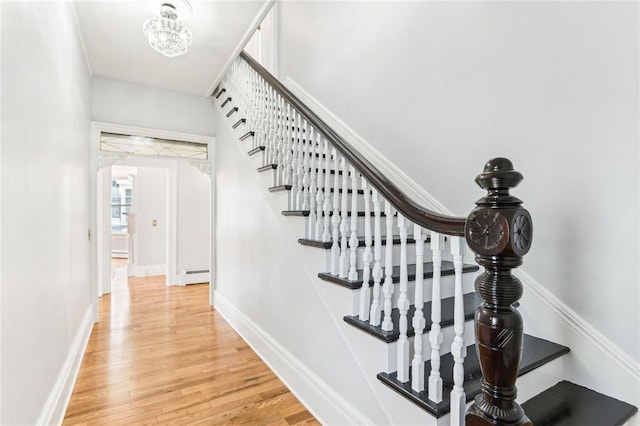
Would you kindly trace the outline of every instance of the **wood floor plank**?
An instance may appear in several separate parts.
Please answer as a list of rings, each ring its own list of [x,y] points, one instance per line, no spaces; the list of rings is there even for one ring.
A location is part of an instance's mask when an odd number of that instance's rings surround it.
[[[98,323],[94,326],[63,424],[68,425],[132,425],[235,424],[268,425],[319,424],[306,409],[240,337],[208,303],[208,286],[166,287],[164,276],[127,279],[122,270],[112,284],[112,294],[101,297]],[[116,261],[115,268],[127,266]]]

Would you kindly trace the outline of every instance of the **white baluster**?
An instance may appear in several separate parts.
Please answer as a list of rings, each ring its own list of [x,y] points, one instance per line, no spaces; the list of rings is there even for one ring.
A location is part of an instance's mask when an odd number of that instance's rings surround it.
[[[283,142],[283,166],[281,184],[284,185],[291,185],[291,163],[292,159],[291,154],[291,140],[288,136],[289,131],[288,120],[287,118],[288,114],[287,110],[289,106],[282,99],[281,108],[281,135]],[[292,205],[289,205],[289,209],[291,209]]]
[[[257,82],[255,73],[250,73],[251,81],[250,112],[247,119],[245,130],[253,130],[255,133],[252,139],[252,149],[257,147],[258,134],[256,126],[256,119],[258,111],[259,105],[256,98],[258,93]]]
[[[439,403],[443,398],[443,382],[440,373],[440,349],[443,339],[441,328],[441,277],[442,255],[442,248],[444,244],[444,236],[432,230],[431,235],[431,244],[433,267],[432,292],[432,304],[431,317],[432,323],[429,337],[431,348],[431,358],[430,356],[431,369],[428,386],[428,398],[432,401]]]
[[[339,208],[340,204],[339,191],[339,176],[340,164],[338,152],[333,148],[334,168],[335,172],[334,176],[333,199],[332,231],[331,261],[330,274],[338,276],[339,270],[338,271],[340,254],[339,239],[340,235],[339,231],[340,223],[340,215]]]
[[[313,167],[310,165],[311,159],[310,161],[311,144],[309,140],[304,138],[308,138],[310,132],[304,132],[300,137],[303,144],[303,150],[304,148],[303,157],[303,188],[304,186],[303,199],[301,209],[304,210],[310,210],[310,188],[311,180],[310,167]],[[307,123],[304,119],[303,126],[303,130],[307,130]],[[307,238],[311,238],[308,229],[307,231]]]
[[[414,297],[415,311],[412,323],[415,331],[414,344],[414,356],[412,362],[412,389],[417,392],[424,391],[424,359],[422,354],[423,350],[423,334],[426,324],[423,311],[424,299],[423,289],[424,273],[423,265],[424,261],[424,244],[426,236],[418,225],[414,225],[414,235],[416,255],[415,299]]]
[[[322,187],[324,183],[323,176],[323,165],[322,156],[323,148],[322,137],[318,132],[316,135],[317,142],[316,149],[316,156],[318,157],[317,166],[317,173],[316,182],[317,186],[316,199],[316,215],[315,238],[318,240],[322,240],[323,236],[323,218],[324,196],[324,191]]]
[[[296,198],[296,209],[304,210],[303,203],[304,205],[304,199],[306,188],[305,189],[304,177],[306,173],[306,157],[304,149],[303,137],[302,130],[303,130],[302,123],[302,116],[298,112],[297,117],[297,129],[296,133],[298,152],[298,166],[297,174],[298,180]]]
[[[278,154],[278,162],[276,172],[277,179],[275,185],[282,185],[286,184],[286,180],[288,168],[287,164],[288,154],[287,156],[288,147],[285,134],[284,101],[282,97],[278,95],[277,111],[278,119],[277,136],[279,153]]]
[[[340,228],[341,236],[341,253],[339,261],[339,276],[342,278],[348,278],[348,237],[349,233],[348,210],[348,166],[343,156],[341,164],[342,178],[341,210]]]
[[[374,283],[373,288],[373,298],[370,311],[370,324],[374,326],[380,325],[381,317],[381,305],[380,301],[381,283],[383,272],[381,264],[381,245],[382,241],[381,232],[381,216],[380,212],[381,208],[380,199],[377,190],[372,188],[372,200],[374,211],[374,266],[372,271],[372,275]],[[392,244],[394,240],[387,238],[387,245]]]
[[[451,416],[451,425],[464,426],[465,402],[466,402],[465,393],[463,388],[464,378],[464,360],[466,356],[466,348],[463,336],[464,334],[464,311],[462,281],[462,275],[464,248],[464,243],[460,237],[451,237],[451,252],[453,256],[453,260],[455,273],[454,326],[455,337],[451,347],[451,351],[454,361],[453,379],[454,383],[450,398]]]
[[[391,316],[392,308],[393,284],[392,276],[393,272],[392,254],[393,246],[392,242],[393,240],[393,208],[387,200],[385,205],[386,225],[386,236],[387,242],[385,256],[385,279],[382,287],[384,298],[384,302],[383,306],[384,310],[384,318],[382,324],[382,329],[385,331],[389,331],[393,330],[393,325]]]
[[[273,153],[272,163],[277,165],[278,158],[277,141],[276,137],[277,123],[277,111],[276,104],[277,100],[275,91],[272,89],[270,89],[271,93],[271,99],[269,123],[268,125],[269,131],[269,138],[271,141],[273,149],[272,153]]]
[[[253,117],[253,121],[249,129],[255,132],[253,140],[254,142],[254,148],[260,146],[265,146],[265,150],[263,156],[262,155],[263,160],[262,164],[263,166],[267,164],[267,157],[266,144],[263,138],[263,119],[266,112],[266,98],[262,86],[262,79],[256,76],[256,92],[255,99],[256,109]]]
[[[269,87],[265,85],[264,80],[263,83],[265,92],[264,107],[264,113],[262,119],[261,126],[261,130],[263,141],[263,143],[266,147],[267,154],[266,163],[269,164],[274,164],[274,154],[273,148],[272,141],[270,137],[270,127],[272,123],[271,118],[272,110],[272,106],[271,91]]]
[[[296,109],[291,108],[289,112],[288,130],[287,135],[291,148],[291,179],[290,177],[291,185],[291,189],[289,195],[290,210],[297,210],[298,208],[297,202],[298,182],[298,162],[301,160],[298,155],[298,150],[295,125],[296,127]]]
[[[331,242],[331,200],[330,191],[331,181],[330,183],[331,176],[330,172],[331,158],[331,152],[328,141],[325,139],[325,178],[323,195],[324,193],[323,210],[324,216],[323,227],[322,242]],[[336,169],[335,174],[339,173]]]
[[[258,79],[258,87],[259,91],[258,98],[258,111],[256,115],[256,119],[254,131],[255,131],[254,140],[256,140],[256,145],[265,147],[263,158],[263,166],[268,164],[268,154],[269,154],[267,141],[265,135],[265,119],[267,116],[267,104],[268,106],[267,97],[267,93],[264,85],[264,81],[260,76]]]
[[[352,183],[351,212],[351,233],[349,241],[350,255],[350,263],[348,279],[352,281],[357,280],[358,276],[356,267],[357,261],[357,248],[359,243],[357,233],[358,207],[357,209],[358,185],[358,178],[359,174],[352,165],[351,170]]]
[[[407,334],[408,326],[408,320],[407,316],[410,305],[408,294],[407,248],[407,223],[404,217],[398,212],[397,219],[401,244],[400,257],[400,284],[399,282],[400,293],[398,299],[398,309],[400,314],[399,325],[399,339],[397,343],[397,360],[398,366],[397,375],[397,379],[402,382],[407,382],[409,379],[409,343]]]
[[[317,236],[315,231],[316,227],[316,203],[317,181],[315,149],[314,127],[309,127],[309,136],[307,142],[311,159],[310,179],[311,178],[309,197],[310,202],[309,206],[308,227],[308,238],[314,240]]]
[[[266,165],[267,159],[267,145],[264,139],[264,118],[266,114],[266,94],[262,92],[262,79],[257,79],[258,92],[256,99],[256,106],[255,121],[249,130],[253,130],[255,133],[253,138],[257,146],[265,146],[262,165]]]
[[[364,219],[365,227],[365,235],[364,239],[365,245],[365,249],[363,255],[363,282],[360,294],[360,300],[359,319],[363,321],[368,321],[369,319],[370,312],[371,290],[369,284],[371,272],[371,265],[373,257],[371,245],[372,245],[371,224],[370,216],[371,212],[370,205],[370,191],[366,179],[362,178],[362,187],[364,194],[364,209],[365,215]]]
[[[267,129],[266,133],[268,142],[271,148],[270,151],[271,155],[270,159],[269,164],[277,164],[278,156],[276,135],[275,131],[277,124],[277,117],[275,103],[276,105],[275,91],[269,87],[269,112],[266,124],[265,125]]]

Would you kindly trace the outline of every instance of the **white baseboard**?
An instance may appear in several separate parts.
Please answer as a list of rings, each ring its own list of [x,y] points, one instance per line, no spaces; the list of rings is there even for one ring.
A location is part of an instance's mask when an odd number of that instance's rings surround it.
[[[521,270],[514,271],[514,275],[518,276],[527,290],[533,293],[542,301],[553,309],[571,328],[584,337],[628,373],[640,386],[640,364],[590,324],[582,317],[554,295],[527,273]]]
[[[571,349],[571,353],[565,357],[565,365],[564,378],[577,384],[587,387],[637,406],[640,405],[640,364],[535,279],[520,268],[515,274],[522,281],[524,288],[524,297],[520,309],[525,319],[525,331],[538,336],[566,345]]]
[[[74,386],[89,339],[94,322],[95,305],[91,305],[87,309],[72,344],[65,362],[51,391],[43,409],[37,421],[37,425],[61,425],[70,399],[73,391]]]
[[[357,425],[374,424],[366,416],[347,402],[325,382],[300,361],[263,329],[239,310],[218,292],[215,292],[215,308],[283,382],[291,391],[322,424],[341,425]]]
[[[156,265],[140,265],[136,266],[135,273],[135,277],[144,277],[151,276],[164,275],[167,273],[167,269],[166,264],[158,264]]]

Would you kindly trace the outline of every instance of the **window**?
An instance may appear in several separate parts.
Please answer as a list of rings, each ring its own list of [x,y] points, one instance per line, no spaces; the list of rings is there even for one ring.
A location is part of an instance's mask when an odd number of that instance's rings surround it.
[[[133,203],[133,192],[132,183],[127,179],[112,179],[111,196],[111,226],[112,232],[119,233],[124,233],[128,232],[128,214],[131,212]]]

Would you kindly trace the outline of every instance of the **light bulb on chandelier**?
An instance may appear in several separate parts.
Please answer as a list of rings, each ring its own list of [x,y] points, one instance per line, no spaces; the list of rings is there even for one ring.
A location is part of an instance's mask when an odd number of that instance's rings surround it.
[[[172,0],[170,3],[166,1],[159,3],[153,0],[148,1],[160,9],[160,16],[156,16],[146,21],[143,26],[143,30],[151,47],[158,52],[168,57],[175,57],[185,54],[192,42],[192,35],[188,27],[177,17],[186,18],[191,13],[192,9],[190,3],[186,0]]]

